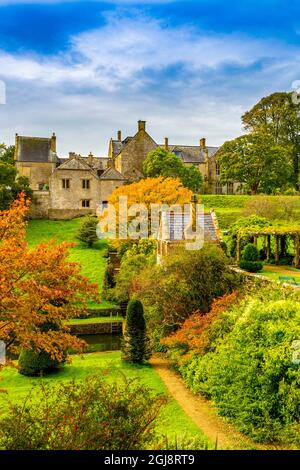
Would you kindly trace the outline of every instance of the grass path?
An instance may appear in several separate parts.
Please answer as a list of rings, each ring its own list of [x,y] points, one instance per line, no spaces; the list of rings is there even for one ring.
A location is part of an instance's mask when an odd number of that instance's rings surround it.
[[[300,271],[295,269],[295,268],[289,266],[271,265],[264,265],[264,268],[262,272],[263,275],[272,274],[274,275],[274,278],[278,278],[279,280],[279,276],[288,276],[295,277],[296,281],[300,282]]]
[[[217,414],[217,411],[211,403],[206,399],[198,395],[193,394],[186,386],[180,376],[170,369],[168,360],[158,357],[154,357],[150,362],[165,384],[169,392],[185,412],[208,438],[212,442],[217,442],[217,449],[222,450],[226,449],[243,450],[249,449],[252,450],[281,450],[283,449],[275,446],[263,445],[255,443],[249,438],[240,433],[230,424]]]

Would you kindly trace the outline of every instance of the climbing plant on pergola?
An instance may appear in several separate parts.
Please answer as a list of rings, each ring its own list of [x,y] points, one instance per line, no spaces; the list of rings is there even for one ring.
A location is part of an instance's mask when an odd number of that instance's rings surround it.
[[[271,240],[274,239],[275,243],[275,250],[274,255],[276,264],[280,264],[280,259],[285,256],[285,240],[289,237],[293,240],[295,253],[293,263],[296,268],[300,267],[300,226],[288,227],[281,226],[279,227],[269,226],[271,227],[265,227],[257,228],[259,227],[240,229],[237,235],[237,262],[241,261],[241,241],[243,237],[252,237],[255,245],[260,237],[264,237],[266,244],[266,261],[271,260]]]

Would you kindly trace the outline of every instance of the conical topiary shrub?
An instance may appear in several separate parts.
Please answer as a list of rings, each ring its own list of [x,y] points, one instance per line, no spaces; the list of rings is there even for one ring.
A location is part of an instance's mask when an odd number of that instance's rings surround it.
[[[92,215],[88,215],[86,216],[85,216],[76,234],[76,238],[89,247],[91,247],[98,239],[96,231],[98,223],[98,218]]]
[[[144,317],[144,312],[142,303],[137,300],[131,300],[128,304],[127,309],[125,330],[122,345],[122,359],[127,362],[140,364],[151,357],[148,340],[146,332],[146,323]]]

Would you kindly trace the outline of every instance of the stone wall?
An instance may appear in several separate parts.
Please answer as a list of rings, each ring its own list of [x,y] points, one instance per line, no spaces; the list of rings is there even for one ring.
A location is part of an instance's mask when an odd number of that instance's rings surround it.
[[[138,180],[142,176],[143,172],[143,161],[148,157],[149,152],[154,151],[158,146],[145,130],[141,128],[138,132],[129,143],[127,143],[121,153],[116,157],[115,162],[115,168],[127,179],[131,181]]]
[[[50,208],[48,212],[48,218],[52,220],[68,220],[84,216],[90,214],[94,214],[97,212],[93,209],[54,209]]]
[[[50,198],[50,194],[49,191],[34,191],[33,196],[30,207],[29,216],[29,218],[34,219],[48,219],[49,215]]]
[[[109,201],[108,200],[113,191],[124,184],[124,181],[120,180],[107,180],[103,179],[102,181],[100,178],[100,201],[103,202]]]
[[[81,210],[85,213],[90,212],[95,212],[100,200],[100,184],[99,179],[94,176],[89,170],[80,170],[60,169],[59,168],[51,175],[50,182],[51,204],[51,209],[68,210],[72,210],[79,215]],[[90,181],[90,185],[89,189],[82,189],[82,179],[86,179]],[[82,200],[90,200],[90,206],[88,210],[82,208]],[[63,188],[62,183],[63,178],[69,180],[70,187],[66,189]]]
[[[49,180],[52,173],[55,167],[55,163],[47,162],[21,162],[17,161],[16,166],[19,176],[24,176],[28,178],[30,183],[30,187],[34,190],[39,190],[39,184],[49,185]]]
[[[113,330],[115,331],[112,332],[112,324],[111,322],[103,323],[92,323],[74,324],[70,325],[70,332],[75,335],[79,335],[114,334],[120,334],[122,333],[122,329],[123,323],[122,321],[114,322],[114,323],[118,323],[118,331]]]

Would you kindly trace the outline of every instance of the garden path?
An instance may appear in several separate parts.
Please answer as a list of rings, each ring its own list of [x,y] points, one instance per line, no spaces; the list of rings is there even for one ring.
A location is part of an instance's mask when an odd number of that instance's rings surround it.
[[[160,357],[153,357],[150,362],[166,385],[170,394],[174,397],[185,412],[212,442],[217,442],[217,449],[233,449],[237,450],[242,449],[259,449],[263,450],[274,449],[282,449],[275,446],[263,445],[255,443],[250,439],[240,433],[230,424],[223,418],[218,415],[215,407],[208,400],[201,396],[193,394],[186,386],[180,376],[170,369],[168,360]]]

